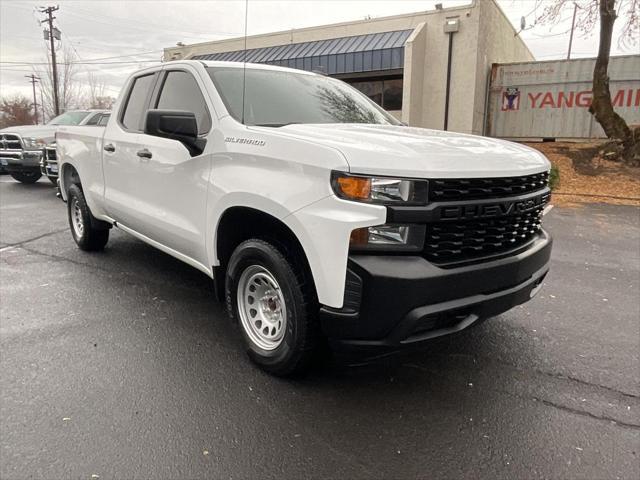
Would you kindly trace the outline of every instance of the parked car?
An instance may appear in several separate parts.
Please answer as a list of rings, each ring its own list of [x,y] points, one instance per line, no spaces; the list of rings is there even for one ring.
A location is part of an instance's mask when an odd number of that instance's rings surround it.
[[[548,271],[552,240],[540,224],[551,195],[547,184],[550,164],[541,153],[525,146],[501,140],[404,126],[358,91],[338,80],[307,72],[271,66],[221,62],[177,61],[137,72],[129,78],[105,129],[62,127],[57,135],[61,196],[67,203],[71,236],[82,250],[103,250],[114,226],[210,275],[232,318],[238,321],[243,342],[252,360],[268,371],[282,376],[303,370],[324,336],[334,348],[365,349],[373,352],[412,346],[460,331],[531,299],[539,290]]]
[[[55,131],[62,125],[96,125],[110,112],[103,110],[78,110],[66,112],[54,118],[44,125],[30,125],[10,127],[0,130],[0,164],[14,179],[23,183],[35,183],[43,174],[41,163],[44,153],[43,149],[54,142]],[[52,182],[56,182],[55,178]]]

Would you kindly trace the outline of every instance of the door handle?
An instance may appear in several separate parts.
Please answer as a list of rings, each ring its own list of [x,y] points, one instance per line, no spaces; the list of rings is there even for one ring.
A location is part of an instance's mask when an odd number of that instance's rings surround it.
[[[112,144],[108,144],[104,146],[104,150],[108,152],[115,152],[115,146]]]
[[[138,156],[141,158],[150,159],[152,158],[152,154],[147,148],[140,150],[137,152],[137,156]]]

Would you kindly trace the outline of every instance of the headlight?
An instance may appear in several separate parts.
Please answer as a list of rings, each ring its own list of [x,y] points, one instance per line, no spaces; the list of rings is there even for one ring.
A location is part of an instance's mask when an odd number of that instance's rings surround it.
[[[351,235],[350,242],[350,250],[373,251],[384,251],[415,252],[422,251],[424,246],[426,227],[425,225],[402,224],[384,224],[384,225],[361,228],[354,230]]]
[[[23,143],[26,149],[40,149],[45,147],[46,146],[46,142],[45,140],[33,137],[23,137]]]
[[[331,181],[333,189],[337,196],[347,200],[386,205],[423,205],[427,203],[427,194],[428,184],[426,180],[420,180],[352,175],[342,172],[333,172]]]

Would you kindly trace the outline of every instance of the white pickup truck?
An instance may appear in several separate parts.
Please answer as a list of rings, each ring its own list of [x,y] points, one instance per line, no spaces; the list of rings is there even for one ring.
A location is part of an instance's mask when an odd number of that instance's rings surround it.
[[[272,66],[221,62],[177,61],[136,72],[128,79],[106,128],[61,127],[57,135],[61,196],[67,203],[71,233],[81,250],[101,250],[113,225],[211,276],[218,297],[226,302],[230,316],[237,321],[249,356],[264,369],[280,376],[303,370],[324,337],[334,347],[380,352],[413,345],[462,330],[529,300],[537,293],[549,268],[552,239],[541,227],[543,212],[550,199],[548,184],[549,161],[529,147],[495,139],[404,126],[355,89],[342,82],[317,74]]]

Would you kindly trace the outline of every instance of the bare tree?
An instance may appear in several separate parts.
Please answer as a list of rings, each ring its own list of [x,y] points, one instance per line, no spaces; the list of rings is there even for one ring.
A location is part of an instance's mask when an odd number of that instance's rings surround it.
[[[116,98],[105,94],[106,87],[104,82],[96,77],[92,72],[89,72],[87,78],[86,92],[87,98],[85,104],[92,109],[103,109],[108,110],[112,108]]]
[[[95,106],[98,102],[98,98],[104,97],[105,88],[105,84],[96,77],[92,72],[88,72],[87,77],[87,86],[86,84],[87,94],[88,97],[87,102],[90,108],[100,108]]]
[[[618,41],[620,45],[629,46],[638,44],[640,13],[640,0],[554,0],[542,8],[542,12],[536,19],[536,23],[549,24],[555,24],[559,22],[565,7],[571,7],[575,4],[577,8],[577,29],[584,34],[590,34],[599,22],[600,28],[599,47],[593,74],[593,99],[589,110],[601,126],[608,138],[620,144],[623,158],[634,163],[640,161],[640,129],[632,130],[623,118],[614,111],[610,92],[608,71],[614,24],[619,15],[623,21],[622,32]],[[544,5],[541,0],[537,0],[537,4]]]
[[[9,97],[4,97],[0,99],[0,128],[4,128],[13,126],[30,125],[35,123],[35,118],[32,107],[32,100],[22,95],[16,95]]]
[[[58,81],[60,110],[61,112],[80,107],[82,100],[82,90],[77,77],[78,72],[76,64],[74,62],[72,52],[67,48],[63,48],[62,60],[58,65],[58,73],[59,77]],[[43,70],[36,70],[37,75],[41,78],[41,87],[43,106],[46,116],[50,118],[55,115],[54,110],[54,99],[52,69],[51,70],[50,58],[47,58],[47,64]]]

